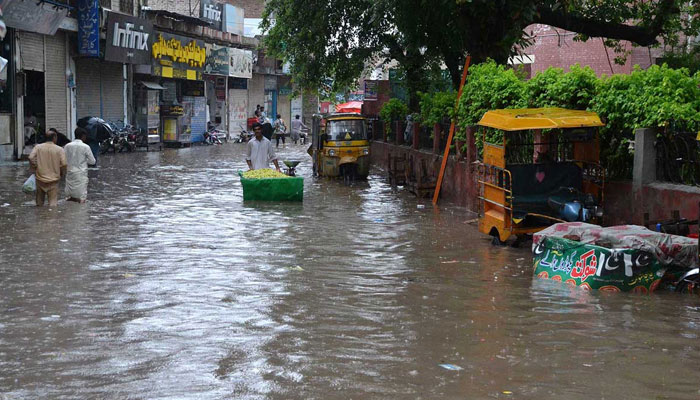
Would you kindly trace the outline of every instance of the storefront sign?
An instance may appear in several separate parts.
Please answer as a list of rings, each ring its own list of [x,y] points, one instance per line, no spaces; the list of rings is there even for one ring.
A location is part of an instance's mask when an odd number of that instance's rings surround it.
[[[229,48],[217,45],[206,43],[207,58],[204,69],[204,73],[211,75],[229,76]]]
[[[100,42],[100,27],[99,4],[99,0],[78,0],[78,51],[81,56],[96,57],[100,57],[100,50],[99,46]]]
[[[223,5],[213,0],[201,0],[200,11],[200,18],[206,22],[212,25],[212,27],[218,30],[222,30],[223,12]]]
[[[223,31],[232,33],[237,35],[242,36],[244,31],[244,9],[228,4],[224,5],[224,14]]]
[[[151,53],[153,61],[153,75],[171,78],[193,80],[202,80],[202,73],[206,60],[206,48],[202,41],[190,38],[158,32],[155,41],[152,47]]]
[[[10,27],[29,32],[33,32],[48,35],[54,35],[58,30],[60,25],[68,13],[68,8],[49,4],[43,2],[18,0],[0,0],[0,4],[5,24]],[[93,2],[82,0],[78,2],[79,6],[85,3]]]
[[[105,60],[123,63],[138,64],[150,64],[151,60],[150,56],[150,52],[154,39],[153,25],[149,21],[131,16],[110,12],[107,19],[107,30],[105,54]]]
[[[364,83],[364,101],[376,101],[378,98],[378,82],[374,81],[370,81],[366,80]]]
[[[229,48],[229,76],[234,77],[252,79],[253,61],[252,51],[248,50]]]

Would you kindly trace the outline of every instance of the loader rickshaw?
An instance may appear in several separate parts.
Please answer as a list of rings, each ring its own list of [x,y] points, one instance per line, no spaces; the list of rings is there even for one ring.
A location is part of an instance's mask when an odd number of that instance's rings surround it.
[[[554,108],[535,109],[508,109],[487,111],[479,123],[479,133],[483,146],[483,157],[478,166],[479,201],[479,231],[493,237],[494,244],[501,244],[513,236],[518,241],[555,223],[576,221],[598,223],[602,217],[605,179],[604,169],[600,166],[598,128],[604,125],[597,114],[592,112]]]
[[[312,123],[312,143],[309,153],[313,159],[314,175],[326,177],[342,177],[346,180],[365,179],[369,175],[370,163],[370,152],[366,119],[359,114],[351,113],[335,113],[324,116],[314,115]]]

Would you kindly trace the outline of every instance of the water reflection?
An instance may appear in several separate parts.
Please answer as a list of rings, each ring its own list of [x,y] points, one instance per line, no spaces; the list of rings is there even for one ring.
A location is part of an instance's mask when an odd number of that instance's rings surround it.
[[[244,203],[236,171],[244,169],[242,146],[230,145],[103,157],[99,170],[90,171],[90,202],[84,206],[62,202],[56,210],[36,209],[20,189],[26,165],[0,166],[0,391],[12,398],[235,398],[239,399],[340,398],[656,398],[698,398],[697,340],[700,323],[697,300],[671,294],[650,296],[588,293],[549,281],[531,279],[532,267],[528,249],[494,248],[475,228],[472,215],[452,206],[435,208],[389,186],[375,174],[367,183],[351,186],[311,179],[309,159],[297,170],[306,177],[304,204]],[[280,152],[291,158],[305,157],[299,146]],[[458,365],[462,371],[444,370],[441,363]]]

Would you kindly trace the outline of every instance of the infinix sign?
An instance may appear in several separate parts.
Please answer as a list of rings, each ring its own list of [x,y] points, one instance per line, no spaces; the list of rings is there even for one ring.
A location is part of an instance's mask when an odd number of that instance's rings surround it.
[[[154,39],[154,33],[153,26],[149,21],[122,14],[113,13],[109,12],[107,20],[107,33],[105,55],[105,60],[123,63],[138,64],[151,64],[150,52]]]
[[[115,22],[113,28],[115,33],[113,38],[112,45],[118,47],[129,49],[149,51],[148,41],[150,33],[143,32],[143,26],[137,27],[138,30],[134,30],[135,25],[131,23],[127,23],[121,28],[119,22]]]
[[[223,8],[222,4],[218,3],[213,0],[201,0],[200,11],[200,18],[211,25],[214,29],[221,30],[222,24]]]

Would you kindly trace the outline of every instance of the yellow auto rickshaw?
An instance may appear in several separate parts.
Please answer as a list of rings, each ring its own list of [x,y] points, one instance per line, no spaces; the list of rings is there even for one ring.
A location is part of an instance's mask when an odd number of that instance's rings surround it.
[[[502,243],[514,236],[519,239],[526,235],[537,232],[555,223],[576,221],[597,223],[602,218],[605,180],[604,170],[600,164],[598,128],[604,125],[597,114],[592,112],[554,108],[534,109],[505,109],[486,112],[479,124],[484,154],[478,168],[479,198],[480,202],[479,229],[482,233],[493,236],[495,243]]]
[[[346,179],[364,179],[369,175],[370,163],[370,150],[366,119],[359,114],[349,113],[337,113],[324,116],[314,115],[312,125],[312,145],[309,152],[313,159],[314,173],[319,176],[332,177],[342,177]]]

